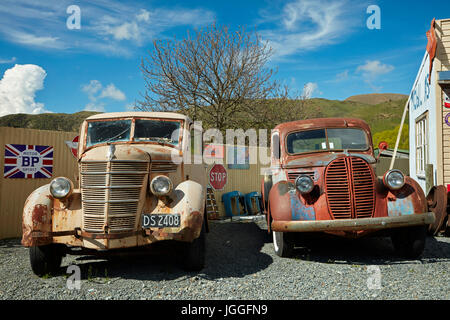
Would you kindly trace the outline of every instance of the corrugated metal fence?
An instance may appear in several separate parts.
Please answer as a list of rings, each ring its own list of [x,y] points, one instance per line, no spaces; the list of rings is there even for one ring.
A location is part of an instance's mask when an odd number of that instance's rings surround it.
[[[5,179],[3,173],[5,144],[44,145],[53,147],[53,178],[59,176],[64,176],[70,178],[78,186],[78,169],[76,160],[71,153],[64,141],[70,141],[79,133],[73,133],[54,131],[26,129],[18,128],[0,127],[0,146],[2,154],[0,157],[0,165],[2,172],[0,179],[0,239],[4,238],[21,237],[22,233],[22,210],[27,197],[32,191],[41,186],[50,182],[52,178],[19,179]],[[225,216],[225,209],[223,203],[221,202],[222,194],[233,191],[239,191],[244,194],[256,191],[260,192],[260,185],[262,177],[262,170],[270,166],[261,164],[259,160],[257,164],[250,164],[247,169],[230,169],[225,161],[227,158],[227,146],[224,146],[224,165],[227,170],[227,183],[223,190],[215,192],[216,202],[218,206],[220,218]],[[379,173],[377,169],[377,173],[382,175],[384,171]],[[208,173],[211,165],[208,165]],[[383,169],[381,164],[379,169]],[[263,149],[268,152],[267,148]]]
[[[75,158],[71,153],[64,141],[71,141],[78,133],[28,129],[4,127],[0,127],[0,150],[1,154],[0,159],[1,174],[0,179],[0,239],[4,238],[21,237],[22,233],[22,210],[27,197],[35,189],[50,182],[52,178],[32,178],[26,179],[22,178],[8,179],[3,178],[5,144],[42,145],[53,147],[53,178],[59,176],[65,176],[71,178],[75,183],[78,172],[77,163]]]

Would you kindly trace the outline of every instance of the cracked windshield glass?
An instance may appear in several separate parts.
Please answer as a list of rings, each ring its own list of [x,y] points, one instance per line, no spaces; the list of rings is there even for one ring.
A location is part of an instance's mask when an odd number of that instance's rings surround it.
[[[169,121],[161,120],[135,119],[135,128],[134,141],[154,141],[162,143],[166,143],[171,144],[177,146],[179,142],[180,126],[180,121]]]
[[[346,128],[344,129],[323,129],[303,131],[289,134],[286,140],[288,152],[292,154],[329,150],[367,150],[369,147],[367,137],[363,130],[350,128]]]
[[[130,140],[131,119],[127,120],[103,121],[89,122],[88,126],[86,148],[96,144],[111,142],[126,141]]]

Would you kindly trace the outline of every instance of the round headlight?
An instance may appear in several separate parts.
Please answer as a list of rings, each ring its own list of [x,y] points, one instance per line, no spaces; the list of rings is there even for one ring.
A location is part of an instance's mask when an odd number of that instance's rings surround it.
[[[156,176],[151,182],[150,184],[150,188],[152,193],[158,196],[161,196],[169,194],[172,190],[172,186],[173,186],[171,181],[168,177],[161,175],[160,176]]]
[[[313,181],[309,176],[305,175],[301,175],[296,179],[295,184],[295,185],[299,192],[303,194],[309,193],[313,190],[314,186],[314,182]]]
[[[391,170],[386,173],[383,180],[386,186],[391,189],[393,190],[397,190],[403,187],[405,183],[405,179],[403,173],[399,170],[394,169],[396,170]]]
[[[73,189],[73,185],[71,181],[68,179],[63,177],[59,177],[52,180],[49,187],[51,195],[55,198],[60,199],[67,197],[71,193]]]

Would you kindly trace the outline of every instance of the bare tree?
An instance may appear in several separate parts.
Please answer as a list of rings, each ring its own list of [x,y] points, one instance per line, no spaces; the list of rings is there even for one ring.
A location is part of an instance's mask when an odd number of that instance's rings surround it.
[[[279,97],[280,87],[272,78],[274,70],[264,67],[273,53],[267,42],[262,41],[256,32],[248,32],[242,27],[233,32],[226,27],[218,27],[214,24],[206,29],[197,30],[192,34],[188,33],[187,38],[180,40],[157,40],[153,42],[153,50],[148,52],[149,56],[142,60],[140,66],[145,82],[146,91],[143,95],[144,100],[136,103],[137,109],[155,111],[175,111],[184,113],[197,120],[202,120],[205,127],[213,126],[221,130],[235,126],[244,119],[250,124],[263,120],[265,112],[264,106],[267,99]]]

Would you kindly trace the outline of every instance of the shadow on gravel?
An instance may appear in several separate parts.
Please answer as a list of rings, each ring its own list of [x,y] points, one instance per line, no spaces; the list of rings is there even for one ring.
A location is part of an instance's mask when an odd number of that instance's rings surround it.
[[[12,238],[14,239],[4,239],[0,240],[0,249],[7,248],[15,248],[22,247],[21,243],[21,239],[17,238]]]
[[[241,223],[237,222],[217,223],[212,222],[210,226],[210,231],[207,235],[206,267],[199,272],[187,272],[182,269],[182,247],[179,243],[165,242],[156,243],[148,251],[134,254],[125,254],[118,256],[112,256],[108,258],[101,258],[94,256],[75,256],[74,263],[81,268],[81,279],[98,279],[102,282],[115,278],[143,280],[154,280],[152,281],[183,279],[191,277],[210,279],[233,277],[241,277],[255,273],[267,267],[273,262],[272,257],[262,252],[261,249],[266,242],[270,241],[266,231],[262,230],[253,222]],[[63,266],[58,274],[65,275],[69,264],[63,260]]]
[[[292,258],[303,260],[314,261],[324,263],[367,265],[380,264],[407,264],[416,261],[421,263],[450,262],[450,243],[439,241],[439,237],[427,237],[425,250],[420,258],[416,260],[407,260],[400,257],[396,254],[389,237],[378,237],[355,239],[348,239],[324,235],[305,238],[297,244],[302,247],[296,247],[294,257]]]

